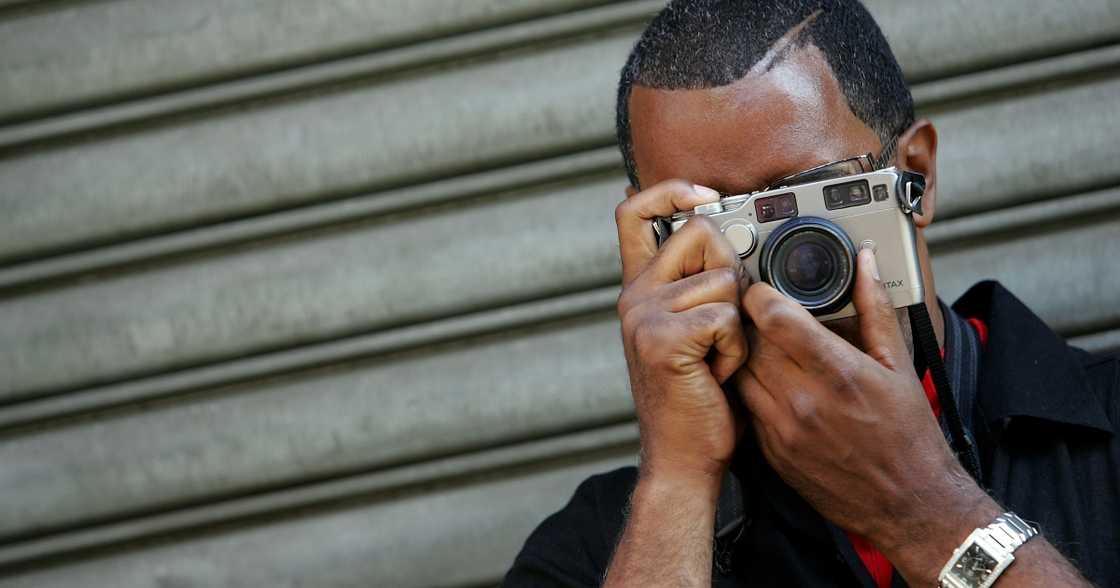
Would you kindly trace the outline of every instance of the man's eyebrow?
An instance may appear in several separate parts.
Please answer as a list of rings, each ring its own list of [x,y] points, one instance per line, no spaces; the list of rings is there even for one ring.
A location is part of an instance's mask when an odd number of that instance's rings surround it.
[[[750,69],[744,77],[766,73],[783,60],[792,48],[796,46],[809,25],[822,13],[822,9],[818,8],[780,37]]]

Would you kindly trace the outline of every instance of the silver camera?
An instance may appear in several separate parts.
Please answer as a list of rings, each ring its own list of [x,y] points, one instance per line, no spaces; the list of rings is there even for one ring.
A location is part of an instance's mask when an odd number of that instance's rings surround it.
[[[850,296],[854,284],[857,246],[868,242],[876,251],[880,277],[896,309],[924,302],[924,291],[912,215],[919,212],[925,181],[920,174],[890,168],[729,197],[653,222],[659,245],[695,215],[705,215],[715,222],[734,247],[752,279],[763,281],[799,303],[822,321],[857,315]]]

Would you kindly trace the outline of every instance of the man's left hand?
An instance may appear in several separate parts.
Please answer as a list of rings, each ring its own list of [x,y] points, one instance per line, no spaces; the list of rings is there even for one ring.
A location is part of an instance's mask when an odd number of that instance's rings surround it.
[[[962,469],[946,443],[914,370],[893,306],[879,278],[873,251],[860,251],[853,299],[858,314],[862,351],[827,329],[802,307],[762,282],[751,286],[742,298],[743,308],[752,321],[749,362],[736,374],[737,387],[752,415],[755,431],[764,455],[780,476],[821,514],[844,529],[864,535],[879,546],[911,540],[897,522],[903,519],[913,524],[931,515],[962,514],[986,498]],[[944,508],[954,509],[955,513],[935,512]]]

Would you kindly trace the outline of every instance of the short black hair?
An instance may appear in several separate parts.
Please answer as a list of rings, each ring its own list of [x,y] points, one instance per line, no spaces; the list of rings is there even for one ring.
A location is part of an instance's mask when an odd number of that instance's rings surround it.
[[[652,20],[635,45],[623,69],[617,95],[616,114],[617,137],[631,185],[639,187],[629,123],[629,98],[634,84],[656,89],[705,89],[728,85],[742,79],[779,39],[803,23],[789,47],[811,44],[823,53],[853,113],[877,133],[884,146],[890,146],[914,121],[914,108],[909,86],[880,28],[859,0],[673,0]]]

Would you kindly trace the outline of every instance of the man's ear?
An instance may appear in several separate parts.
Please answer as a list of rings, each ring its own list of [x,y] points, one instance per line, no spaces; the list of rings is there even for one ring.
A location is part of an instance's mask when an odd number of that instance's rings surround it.
[[[937,134],[933,124],[927,119],[920,119],[902,134],[898,141],[896,159],[898,168],[921,173],[925,177],[926,187],[922,202],[923,214],[913,216],[915,225],[919,228],[925,228],[932,222],[936,210],[937,196],[937,177],[936,168]]]
[[[632,184],[628,184],[625,191],[627,198],[631,197],[638,193],[638,191]]]

